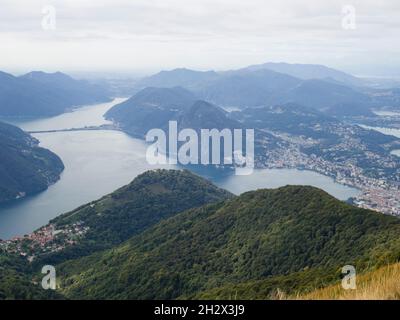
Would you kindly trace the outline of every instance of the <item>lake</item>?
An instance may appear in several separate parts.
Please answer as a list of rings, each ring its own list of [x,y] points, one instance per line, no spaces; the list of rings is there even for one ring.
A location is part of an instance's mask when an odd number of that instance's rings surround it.
[[[400,112],[386,111],[382,111],[376,110],[378,111],[374,111],[372,112],[379,116],[388,117],[396,117],[400,116]]]
[[[117,98],[111,102],[94,105],[85,106],[75,109],[74,111],[65,113],[54,117],[41,119],[29,120],[19,120],[11,119],[13,120],[2,119],[19,127],[26,131],[40,131],[75,128],[82,128],[86,126],[99,126],[103,124],[112,124],[102,116],[113,106],[126,100],[126,98]]]
[[[389,128],[381,127],[374,127],[363,125],[358,125],[366,129],[374,130],[384,134],[386,135],[390,135],[400,138],[400,129]],[[390,153],[396,156],[400,157],[400,150],[394,150]]]
[[[146,145],[143,141],[118,131],[100,130],[98,131],[77,131],[33,134],[39,140],[41,146],[49,149],[59,155],[64,162],[65,168],[59,181],[40,194],[26,198],[0,208],[0,239],[6,239],[28,233],[47,223],[50,219],[109,193],[130,182],[139,174],[151,169],[160,168],[178,168],[170,165],[162,166],[156,166],[148,164],[145,157]],[[210,179],[219,186],[236,194],[260,188],[275,188],[289,184],[312,185],[323,189],[336,197],[343,200],[358,194],[358,190],[337,183],[332,179],[314,172],[289,169],[263,170],[255,170],[251,176],[220,175],[214,172],[210,177],[210,171],[201,175]],[[13,121],[13,123],[28,131],[63,129],[106,124],[103,114],[113,105],[124,100],[116,99],[112,103],[108,103],[84,107],[52,118],[24,121]]]
[[[364,125],[360,125],[359,123],[359,126],[363,128],[377,131],[386,135],[390,135],[394,136],[398,138],[400,138],[400,129],[389,128],[381,127],[375,127]]]

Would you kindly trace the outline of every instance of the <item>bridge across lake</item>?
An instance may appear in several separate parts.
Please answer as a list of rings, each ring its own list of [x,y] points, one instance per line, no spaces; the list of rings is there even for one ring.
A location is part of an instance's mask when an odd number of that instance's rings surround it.
[[[119,128],[112,124],[103,124],[105,125],[95,126],[89,126],[78,128],[57,129],[46,130],[26,131],[30,134],[50,133],[63,132],[82,131],[87,131],[102,130],[106,130],[121,131]]]

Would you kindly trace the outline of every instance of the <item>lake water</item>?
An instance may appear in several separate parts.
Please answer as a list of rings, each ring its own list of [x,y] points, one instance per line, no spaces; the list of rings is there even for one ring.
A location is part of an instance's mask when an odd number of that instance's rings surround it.
[[[400,116],[400,112],[386,111],[374,111],[372,112],[379,116],[384,116],[384,117],[388,116],[390,117],[394,116],[396,117]]]
[[[50,219],[111,192],[133,180],[137,175],[151,169],[160,168],[177,168],[173,166],[155,166],[148,164],[145,157],[146,145],[142,140],[136,139],[117,131],[100,130],[98,131],[82,131],[47,133],[34,134],[36,138],[40,140],[40,145],[51,150],[60,156],[64,163],[65,169],[59,181],[40,194],[0,207],[0,238],[5,239],[28,233],[47,223]],[[277,170],[255,170],[251,176],[222,175],[206,173],[202,174],[218,185],[236,194],[260,188],[275,188],[289,184],[312,185],[323,189],[338,198],[344,200],[359,194],[358,190],[336,183],[331,178],[309,171],[281,169]],[[56,117],[38,120],[14,122],[13,123],[28,131],[74,128],[104,124],[108,122],[101,117],[111,106],[122,101],[118,99],[111,103],[89,106]]]
[[[400,138],[400,129],[387,128],[383,127],[374,127],[363,125],[359,125],[362,127],[368,129],[377,131],[386,135],[390,135]],[[394,150],[390,153],[399,157],[400,157],[400,150]]]
[[[339,199],[344,200],[359,194],[359,191],[353,188],[336,183],[333,179],[315,172],[306,170],[288,169],[257,169],[252,175],[246,176],[239,176],[231,175],[227,177],[215,177],[211,179],[219,186],[236,194],[240,194],[247,191],[265,188],[276,188],[290,184],[291,185],[311,185],[322,189]]]
[[[363,128],[377,131],[386,135],[391,135],[400,138],[400,129],[389,128],[381,127],[374,127],[363,125],[358,125]]]
[[[65,113],[54,117],[34,120],[12,120],[6,121],[19,127],[26,131],[40,131],[75,128],[82,128],[86,126],[99,126],[103,124],[111,124],[111,122],[104,119],[103,115],[113,106],[126,100],[126,98],[117,98],[111,102],[82,107],[71,112]]]

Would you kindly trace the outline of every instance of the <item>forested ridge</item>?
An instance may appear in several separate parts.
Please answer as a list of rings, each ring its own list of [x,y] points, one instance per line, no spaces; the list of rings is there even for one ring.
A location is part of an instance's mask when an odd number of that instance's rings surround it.
[[[339,280],[342,266],[352,264],[361,272],[386,264],[398,261],[400,257],[400,221],[396,218],[353,207],[335,199],[319,189],[301,186],[291,186],[273,190],[262,190],[246,193],[234,199],[193,209],[164,220],[121,245],[100,253],[60,265],[63,275],[62,286],[64,294],[69,297],[131,299],[168,299],[202,297],[213,298],[228,298],[234,294],[239,298],[268,298],[277,288],[291,292],[303,292]]]
[[[341,278],[341,268],[345,265],[354,265],[359,274],[372,271],[382,266],[398,262],[400,258],[400,222],[398,218],[355,207],[338,200],[319,189],[307,186],[288,186],[276,189],[264,189],[248,192],[236,197],[214,186],[209,182],[187,171],[156,170],[147,172],[139,176],[130,184],[105,197],[59,217],[52,222],[59,226],[81,220],[93,230],[82,242],[59,254],[41,257],[26,269],[19,270],[27,277],[37,278],[40,266],[49,262],[57,267],[58,287],[57,293],[68,299],[275,299],[277,291],[296,296],[339,282]]]
[[[46,149],[39,147],[39,141],[17,127],[4,123],[0,122],[0,203],[36,193],[44,190],[51,184],[58,180],[60,174],[63,170],[64,166],[61,160],[57,155]]]

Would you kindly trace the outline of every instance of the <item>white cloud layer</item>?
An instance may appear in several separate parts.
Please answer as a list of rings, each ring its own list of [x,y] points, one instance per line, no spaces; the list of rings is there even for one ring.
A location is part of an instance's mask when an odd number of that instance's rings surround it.
[[[270,61],[278,61],[325,64],[359,74],[391,75],[400,76],[400,0],[355,0],[351,1],[333,0],[326,1],[314,0],[142,0],[0,0],[0,70],[26,70],[34,69],[55,70],[79,70],[118,71],[151,70],[179,67],[188,67],[200,69],[225,69]],[[50,4],[56,8],[56,30],[46,32],[41,26],[43,17],[42,8]],[[342,29],[342,7],[351,4],[356,10],[356,30]]]

